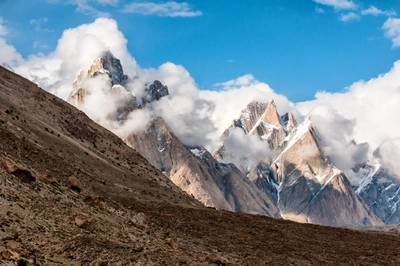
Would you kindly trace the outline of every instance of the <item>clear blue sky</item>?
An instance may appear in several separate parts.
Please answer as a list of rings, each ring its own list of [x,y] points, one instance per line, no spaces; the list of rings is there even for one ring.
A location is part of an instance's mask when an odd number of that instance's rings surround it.
[[[156,67],[167,61],[183,65],[189,72],[201,89],[214,89],[213,84],[230,80],[249,73],[253,74],[257,80],[267,83],[278,93],[286,95],[290,100],[296,102],[312,99],[315,92],[323,90],[332,92],[339,91],[361,79],[367,80],[388,71],[396,60],[400,59],[400,48],[393,47],[393,41],[385,35],[385,31],[382,27],[389,17],[398,18],[400,13],[400,0],[394,0],[205,0],[169,1],[121,0],[0,0],[0,19],[7,28],[8,34],[3,37],[25,57],[32,54],[53,52],[64,29],[76,27],[84,23],[90,23],[100,16],[107,16],[116,20],[120,30],[128,41],[128,49],[141,67]]]

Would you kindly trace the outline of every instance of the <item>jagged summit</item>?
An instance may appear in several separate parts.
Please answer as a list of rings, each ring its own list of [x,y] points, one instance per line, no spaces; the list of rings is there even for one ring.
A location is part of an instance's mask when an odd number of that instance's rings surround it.
[[[297,126],[297,122],[292,112],[289,112],[282,116],[281,115],[281,120],[283,124],[283,125],[287,131],[291,131]]]
[[[117,59],[109,50],[102,53],[100,57],[95,60],[88,72],[88,76],[95,76],[101,74],[107,74],[110,78],[113,85],[120,85],[125,86],[128,79],[128,76],[124,74],[122,66],[119,59]]]
[[[154,101],[158,101],[161,98],[165,96],[169,96],[168,86],[162,84],[160,81],[156,80],[152,83],[147,83],[145,87],[145,95],[143,98],[143,104],[149,103]]]
[[[108,84],[102,84],[102,93],[107,95],[118,96],[119,101],[115,103],[115,112],[109,115],[109,119],[121,122],[125,121],[128,115],[133,111],[141,108],[148,103],[159,100],[162,97],[169,96],[168,87],[163,85],[160,81],[156,80],[148,83],[144,86],[142,95],[143,95],[141,99],[137,99],[134,93],[128,90],[127,86],[130,81],[129,77],[123,72],[123,68],[119,60],[109,51],[104,51],[99,57],[95,59],[87,72],[82,70],[73,84],[73,89],[69,97],[68,101],[79,107],[79,106],[83,104],[85,97],[91,94],[90,90],[84,82],[87,79],[93,78],[102,75],[107,76],[109,80]]]
[[[81,82],[86,78],[94,77],[98,75],[104,74],[108,75],[111,81],[111,86],[118,85],[125,86],[128,80],[128,76],[124,74],[122,66],[119,59],[117,59],[109,50],[103,52],[99,57],[95,59],[93,63],[87,72],[81,71],[77,78],[73,84],[74,90],[78,90],[81,86]]]

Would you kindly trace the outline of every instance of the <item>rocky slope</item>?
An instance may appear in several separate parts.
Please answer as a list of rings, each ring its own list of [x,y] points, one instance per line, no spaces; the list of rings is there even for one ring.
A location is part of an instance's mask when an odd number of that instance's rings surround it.
[[[260,216],[221,211],[206,208],[178,188],[134,150],[128,147],[115,135],[93,122],[85,115],[65,102],[42,90],[32,83],[1,67],[0,69],[0,265],[217,265],[352,265],[398,265],[400,261],[398,254],[400,239],[395,227],[390,233],[365,232],[303,224]]]
[[[225,142],[234,128],[239,128],[246,134],[252,134],[256,135],[265,142],[265,149],[271,149],[277,156],[268,156],[252,169],[241,168],[258,187],[270,195],[274,195],[275,202],[283,218],[303,222],[339,226],[351,224],[362,225],[379,225],[383,223],[356,194],[346,176],[329,161],[320,148],[318,142],[318,135],[309,119],[298,125],[291,113],[286,114],[280,118],[273,100],[266,103],[251,102],[242,112],[239,118],[233,121],[231,125],[224,134]],[[215,156],[219,159],[229,163],[231,157],[222,146]]]

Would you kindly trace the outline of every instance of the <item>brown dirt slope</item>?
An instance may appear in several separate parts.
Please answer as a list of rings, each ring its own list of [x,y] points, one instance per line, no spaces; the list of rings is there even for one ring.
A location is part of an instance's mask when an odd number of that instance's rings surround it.
[[[138,154],[110,132],[96,124],[81,112],[63,101],[40,89],[36,85],[5,69],[0,67],[0,265],[194,265],[399,265],[400,236],[396,233],[362,232],[352,230],[301,224],[266,217],[219,211],[204,207],[183,192]]]

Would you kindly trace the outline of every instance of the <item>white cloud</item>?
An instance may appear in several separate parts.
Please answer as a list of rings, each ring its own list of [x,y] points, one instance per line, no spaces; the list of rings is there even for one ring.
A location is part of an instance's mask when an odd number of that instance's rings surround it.
[[[46,56],[44,55],[32,55],[22,64],[14,68],[16,72],[21,74],[36,83],[43,88],[64,99],[66,99],[71,91],[73,82],[81,69],[87,69],[92,64],[93,60],[101,54],[105,50],[110,50],[116,57],[120,58],[125,70],[130,76],[134,75],[137,68],[136,63],[127,50],[126,45],[127,41],[124,37],[122,33],[118,31],[117,23],[111,19],[101,18],[90,24],[84,24],[76,28],[65,30],[62,36],[59,40],[55,51]]]
[[[4,39],[0,37],[0,65],[4,64],[4,63],[9,65],[12,67],[19,64],[23,61],[22,57],[12,45],[7,44],[7,43]]]
[[[353,83],[344,93],[334,93],[320,92],[316,94],[316,100],[296,104],[296,106],[303,115],[311,114],[313,109],[319,106],[329,106],[328,110],[331,114],[325,114],[326,119],[318,122],[323,126],[316,125],[318,130],[327,128],[322,135],[337,141],[340,145],[327,144],[332,147],[331,152],[341,154],[345,159],[348,154],[344,148],[336,148],[348,145],[349,140],[353,139],[358,143],[368,143],[370,147],[368,151],[368,158],[373,159],[372,152],[378,148],[383,141],[394,139],[400,137],[400,128],[397,123],[400,119],[400,61],[397,61],[389,72],[368,81],[360,81]],[[358,158],[362,158],[360,151],[354,151]],[[338,118],[333,119],[329,119],[329,116]],[[345,137],[340,139],[340,133]],[[400,162],[400,157],[395,159]],[[363,149],[366,147],[357,147]]]
[[[101,18],[89,24],[84,24],[75,28],[65,30],[55,50],[47,55],[32,55],[18,66],[14,66],[15,71],[35,82],[45,89],[66,100],[72,90],[72,84],[81,70],[87,71],[95,59],[105,50],[110,50],[121,62],[127,75],[132,78],[137,76],[127,88],[140,98],[144,88],[144,83],[159,80],[169,88],[170,97],[165,97],[156,103],[147,105],[147,107],[130,115],[128,121],[123,126],[108,119],[109,115],[116,111],[115,107],[120,101],[111,97],[103,90],[105,81],[100,79],[93,79],[86,85],[91,88],[100,88],[88,98],[87,103],[81,106],[89,116],[122,137],[134,130],[144,127],[150,118],[156,116],[162,116],[170,126],[180,140],[189,145],[204,145],[213,150],[219,146],[219,139],[223,132],[238,115],[243,108],[252,100],[267,101],[271,98],[274,98],[281,114],[294,109],[293,105],[286,97],[277,94],[266,84],[258,81],[250,74],[243,76],[231,81],[221,83],[222,91],[200,91],[197,87],[189,72],[182,66],[167,62],[156,69],[140,69],[127,50],[127,41],[119,30],[115,21],[111,19]],[[108,100],[108,108],[101,108],[107,104],[100,104],[96,109],[95,103],[104,103]]]
[[[380,162],[383,167],[399,178],[400,176],[400,166],[399,162],[400,154],[400,137],[398,137],[394,139],[385,140],[379,147],[375,153],[379,159]]]
[[[385,36],[390,39],[391,39],[392,43],[393,43],[392,48],[395,48],[400,47],[400,19],[394,18],[388,18],[388,19],[384,24],[382,27],[382,28],[385,32]]]
[[[380,15],[391,16],[395,16],[398,14],[393,10],[389,10],[383,11],[379,9],[374,6],[370,6],[369,8],[361,11],[361,14],[364,15],[371,15],[376,16]]]
[[[247,86],[257,84],[258,82],[254,77],[252,74],[247,74],[232,80],[226,82],[213,84],[217,87],[221,87],[225,90],[229,90],[235,88],[237,88],[243,86]]]
[[[353,12],[348,12],[350,13],[342,14],[341,13],[340,20],[344,22],[348,22],[356,20],[359,20],[360,18],[361,17]]]
[[[155,15],[165,17],[193,17],[202,15],[202,11],[193,11],[187,2],[183,2],[179,3],[177,2],[172,1],[165,3],[161,4],[152,2],[140,3],[133,3],[126,5],[122,11],[124,13],[138,13],[144,15]]]
[[[268,143],[262,140],[256,135],[246,135],[241,128],[235,128],[224,142],[225,149],[226,155],[224,159],[234,164],[238,167],[245,170],[245,171],[249,171],[256,166],[256,164],[260,162],[267,157],[272,157],[275,153],[269,147]]]
[[[8,29],[3,25],[7,22],[1,17],[0,18],[0,65],[5,64],[10,65],[11,67],[21,63],[23,61],[22,57],[13,46],[8,44],[4,38],[8,33]]]
[[[145,83],[159,80],[169,88],[170,97],[164,97],[159,101],[131,114],[125,124],[121,125],[106,118],[113,112],[120,101],[119,97],[110,96],[104,88],[105,81],[100,78],[93,79],[87,84],[93,92],[82,108],[94,119],[122,137],[134,130],[143,128],[153,116],[162,116],[176,134],[186,145],[205,145],[212,152],[218,147],[221,134],[252,100],[267,101],[273,97],[280,115],[292,110],[299,122],[303,116],[311,115],[313,122],[323,138],[323,149],[332,159],[339,166],[354,180],[349,170],[354,164],[373,157],[373,153],[384,141],[396,139],[400,136],[400,127],[396,124],[400,119],[400,61],[396,62],[389,72],[374,79],[356,82],[343,93],[334,93],[318,92],[315,100],[294,105],[285,96],[277,94],[265,83],[258,81],[251,73],[217,85],[222,89],[218,91],[199,90],[189,72],[182,66],[171,63],[166,63],[155,69],[140,69],[127,50],[127,42],[114,20],[102,18],[75,28],[65,30],[55,50],[48,55],[32,55],[24,61],[14,48],[0,38],[0,61],[19,63],[19,66],[12,65],[16,72],[22,74],[56,95],[66,99],[72,90],[72,84],[81,69],[87,70],[98,55],[105,50],[110,50],[121,62],[127,75],[131,77],[138,76],[127,88],[140,97]],[[382,152],[380,160],[385,161],[394,152]],[[350,144],[353,139],[360,145]]]
[[[312,0],[315,2],[320,4],[329,6],[333,7],[338,10],[353,9],[357,9],[358,7],[359,6],[352,1],[350,0]]]

